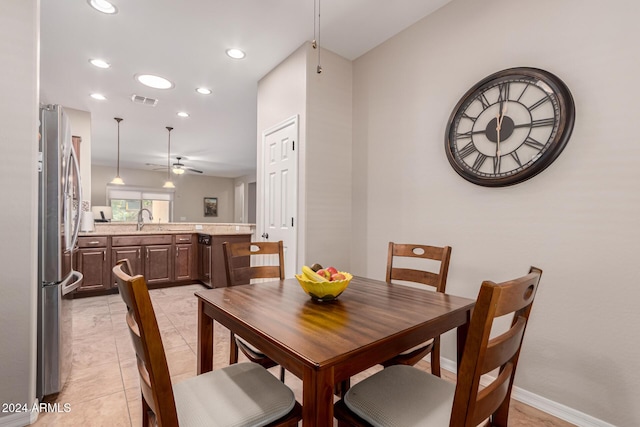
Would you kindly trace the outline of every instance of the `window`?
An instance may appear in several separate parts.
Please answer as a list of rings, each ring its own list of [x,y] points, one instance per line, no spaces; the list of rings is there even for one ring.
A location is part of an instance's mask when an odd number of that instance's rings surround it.
[[[157,189],[147,189],[115,187],[107,186],[107,196],[108,202],[112,209],[112,222],[136,222],[140,210],[144,208],[148,209],[152,214],[153,222],[172,222],[172,207],[174,192]],[[145,212],[143,218],[148,222],[148,216]]]

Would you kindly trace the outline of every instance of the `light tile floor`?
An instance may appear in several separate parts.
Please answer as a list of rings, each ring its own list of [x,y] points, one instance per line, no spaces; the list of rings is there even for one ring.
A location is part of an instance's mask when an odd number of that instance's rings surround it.
[[[72,405],[69,413],[42,413],[34,426],[83,426],[138,427],[142,424],[139,382],[133,349],[125,322],[125,306],[118,294],[106,296],[85,298],[73,300],[73,340],[74,352],[72,373],[62,393],[47,401]],[[173,382],[194,376],[196,371],[197,315],[197,302],[194,292],[205,288],[198,284],[150,291],[161,333]],[[564,427],[573,425],[513,400],[511,406],[510,425],[516,427]],[[228,362],[229,346],[229,334],[216,322],[214,369],[225,366]],[[288,372],[285,381],[294,391],[299,402],[301,402],[301,381]],[[380,368],[373,368],[351,379],[356,382]],[[429,370],[428,362],[419,362],[418,367]],[[274,367],[273,372],[277,377],[280,367]],[[445,373],[445,377],[454,380],[454,375]]]

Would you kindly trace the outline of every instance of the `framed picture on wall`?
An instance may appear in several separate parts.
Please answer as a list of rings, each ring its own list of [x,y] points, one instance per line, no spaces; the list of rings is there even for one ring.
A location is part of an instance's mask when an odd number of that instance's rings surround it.
[[[205,197],[204,200],[204,216],[207,217],[217,217],[218,215],[218,211],[217,198],[215,197]]]

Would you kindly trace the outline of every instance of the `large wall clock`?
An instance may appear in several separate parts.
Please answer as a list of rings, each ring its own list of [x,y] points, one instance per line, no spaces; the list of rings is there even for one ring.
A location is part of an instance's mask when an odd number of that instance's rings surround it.
[[[455,107],[449,119],[445,141],[446,154],[451,165],[460,176],[475,184],[492,187],[508,186],[524,181],[540,173],[558,157],[568,142],[574,125],[575,115],[574,101],[568,88],[558,77],[544,70],[520,67],[503,70],[493,74],[480,81],[465,94]]]

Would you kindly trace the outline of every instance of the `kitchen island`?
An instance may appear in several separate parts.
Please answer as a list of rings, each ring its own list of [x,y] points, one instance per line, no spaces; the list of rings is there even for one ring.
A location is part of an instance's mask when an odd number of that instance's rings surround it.
[[[120,259],[129,259],[133,274],[144,274],[149,288],[153,288],[201,283],[210,287],[219,287],[226,286],[226,273],[222,251],[223,241],[246,242],[251,241],[254,230],[254,224],[235,224],[147,223],[138,231],[136,223],[96,223],[94,232],[81,232],[71,261],[75,269],[84,274],[84,283],[75,293],[75,297],[102,295],[118,292],[111,270]],[[203,240],[200,236],[208,236],[209,245],[197,244]]]

